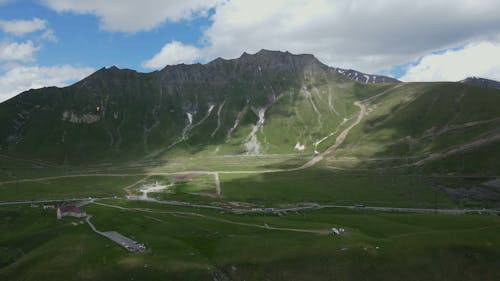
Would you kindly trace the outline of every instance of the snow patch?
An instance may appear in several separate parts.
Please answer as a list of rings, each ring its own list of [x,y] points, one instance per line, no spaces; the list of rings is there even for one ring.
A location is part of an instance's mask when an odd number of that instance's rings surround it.
[[[191,129],[192,129],[200,125],[207,119],[208,119],[212,111],[215,106],[215,105],[210,104],[206,114],[205,115],[200,121],[193,125]]]
[[[186,112],[187,116],[188,120],[190,126],[191,125],[193,120],[193,116],[192,113],[187,112],[187,114]]]
[[[300,142],[297,142],[295,146],[294,145],[294,149],[300,151],[304,151],[306,147],[305,144],[300,144]]]
[[[215,106],[215,105],[212,104],[211,106],[210,104],[207,115],[211,115],[210,114]]]

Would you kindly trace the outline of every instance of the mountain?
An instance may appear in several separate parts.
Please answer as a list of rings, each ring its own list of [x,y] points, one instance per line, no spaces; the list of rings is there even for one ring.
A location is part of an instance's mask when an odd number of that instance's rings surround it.
[[[227,60],[220,58],[206,64],[168,66],[159,71],[144,73],[113,67],[101,69],[83,80],[64,88],[52,87],[28,91],[0,104],[0,154],[75,164],[130,161],[140,159],[168,159],[173,155],[255,155],[292,154],[313,155],[335,146],[336,155],[363,157],[423,157],[439,153],[433,161],[422,159],[423,163],[435,163],[459,153],[473,151],[489,145],[498,146],[500,110],[496,105],[500,103],[499,90],[460,83],[403,83],[387,77],[370,75],[363,81],[364,73],[325,66],[312,55],[296,55],[285,52],[263,50],[253,55],[244,53],[240,58]],[[490,154],[479,157],[491,168]]]
[[[469,77],[465,79],[460,81],[460,83],[468,84],[473,85],[485,87],[488,87],[500,89],[500,82],[498,81],[488,79],[477,77]]]
[[[232,152],[260,153],[260,144],[248,130],[258,119],[267,117],[266,113],[279,99],[293,103],[313,103],[313,95],[320,95],[314,84],[330,85],[327,93],[321,93],[331,96],[330,103],[337,94],[333,92],[337,84],[354,83],[333,69],[321,63],[313,55],[293,55],[289,53],[263,50],[253,55],[244,53],[240,58],[230,60],[218,59],[206,64],[168,66],[160,71],[144,73],[114,67],[101,69],[83,80],[71,86],[63,88],[52,87],[24,92],[0,105],[1,127],[0,137],[2,152],[62,161],[94,161],[111,157],[134,158],[149,155],[157,155],[183,144],[194,146],[204,144],[233,144]],[[309,128],[305,134],[312,134],[316,129],[306,123],[300,125]],[[306,110],[305,114],[311,114],[311,110],[322,110],[322,104]],[[333,116],[327,122],[338,122],[338,116]],[[306,95],[306,101],[296,100],[301,95]],[[121,152],[127,151],[127,157]]]
[[[336,68],[336,71],[341,74],[348,77],[353,80],[358,82],[367,84],[370,83],[374,84],[377,83],[398,83],[402,82],[398,80],[391,77],[378,75],[366,74],[355,70],[349,69]]]
[[[230,60],[218,59],[206,64],[168,66],[159,71],[144,73],[115,67],[103,68],[69,87],[30,90],[0,104],[0,250],[0,280],[333,280],[441,280],[445,275],[454,280],[497,280],[499,275],[500,241],[498,237],[500,194],[500,89],[456,82],[408,83],[326,66],[312,56],[265,50]],[[54,206],[72,202],[88,214],[87,219],[66,217],[57,221]],[[146,246],[147,252],[130,251],[131,240]]]

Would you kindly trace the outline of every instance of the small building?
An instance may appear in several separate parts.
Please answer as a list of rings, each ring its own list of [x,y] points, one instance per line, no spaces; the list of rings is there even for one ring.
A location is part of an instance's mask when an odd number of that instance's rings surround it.
[[[87,214],[75,205],[71,204],[67,205],[61,205],[57,210],[57,219],[62,219],[63,217],[70,216],[79,218],[86,217]]]
[[[263,210],[267,213],[273,213],[274,212],[274,208],[266,208]]]
[[[53,205],[43,205],[43,209],[55,209],[55,206]]]

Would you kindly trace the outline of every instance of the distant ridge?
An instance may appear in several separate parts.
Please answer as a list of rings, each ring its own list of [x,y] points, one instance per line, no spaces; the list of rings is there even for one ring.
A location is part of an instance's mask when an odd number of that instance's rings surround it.
[[[461,83],[479,86],[486,87],[495,88],[500,89],[500,82],[498,81],[493,80],[479,77],[476,77],[472,76],[474,77],[469,77],[463,80],[459,81]]]
[[[343,75],[355,81],[362,83],[368,84],[389,83],[400,83],[401,81],[391,77],[378,75],[368,74],[363,73],[355,70],[349,69],[335,68],[338,73]]]

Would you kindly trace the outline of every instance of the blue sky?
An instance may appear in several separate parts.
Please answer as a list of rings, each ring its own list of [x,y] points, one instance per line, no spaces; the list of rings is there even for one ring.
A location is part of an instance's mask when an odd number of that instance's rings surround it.
[[[500,7],[500,1],[488,0],[477,1],[457,0],[430,1],[390,0],[216,0],[141,0],[102,1],[98,0],[0,0],[0,102],[27,89],[53,85],[64,86],[83,78],[99,68],[112,65],[147,72],[163,68],[167,64],[206,62],[218,57],[233,58],[244,52],[254,53],[261,49],[287,50],[293,53],[311,53],[330,66],[356,69],[368,73],[387,74],[406,81],[456,81],[472,75],[500,80],[500,17],[496,14]]]
[[[114,65],[125,68],[131,68],[144,71],[149,71],[141,67],[141,62],[146,58],[156,53],[165,43],[175,39],[184,42],[195,44],[202,35],[202,27],[209,24],[209,16],[199,17],[194,19],[160,25],[149,32],[135,32],[131,33],[101,30],[98,18],[92,14],[76,14],[71,12],[59,13],[49,8],[37,1],[23,1],[13,2],[3,6],[0,10],[0,20],[30,20],[37,18],[45,20],[58,39],[54,42],[40,40],[39,36],[41,32],[36,32],[20,36],[12,36],[5,32],[1,34],[4,41],[16,41],[33,40],[40,48],[36,55],[38,63],[42,65],[63,64],[90,66],[96,68]]]

